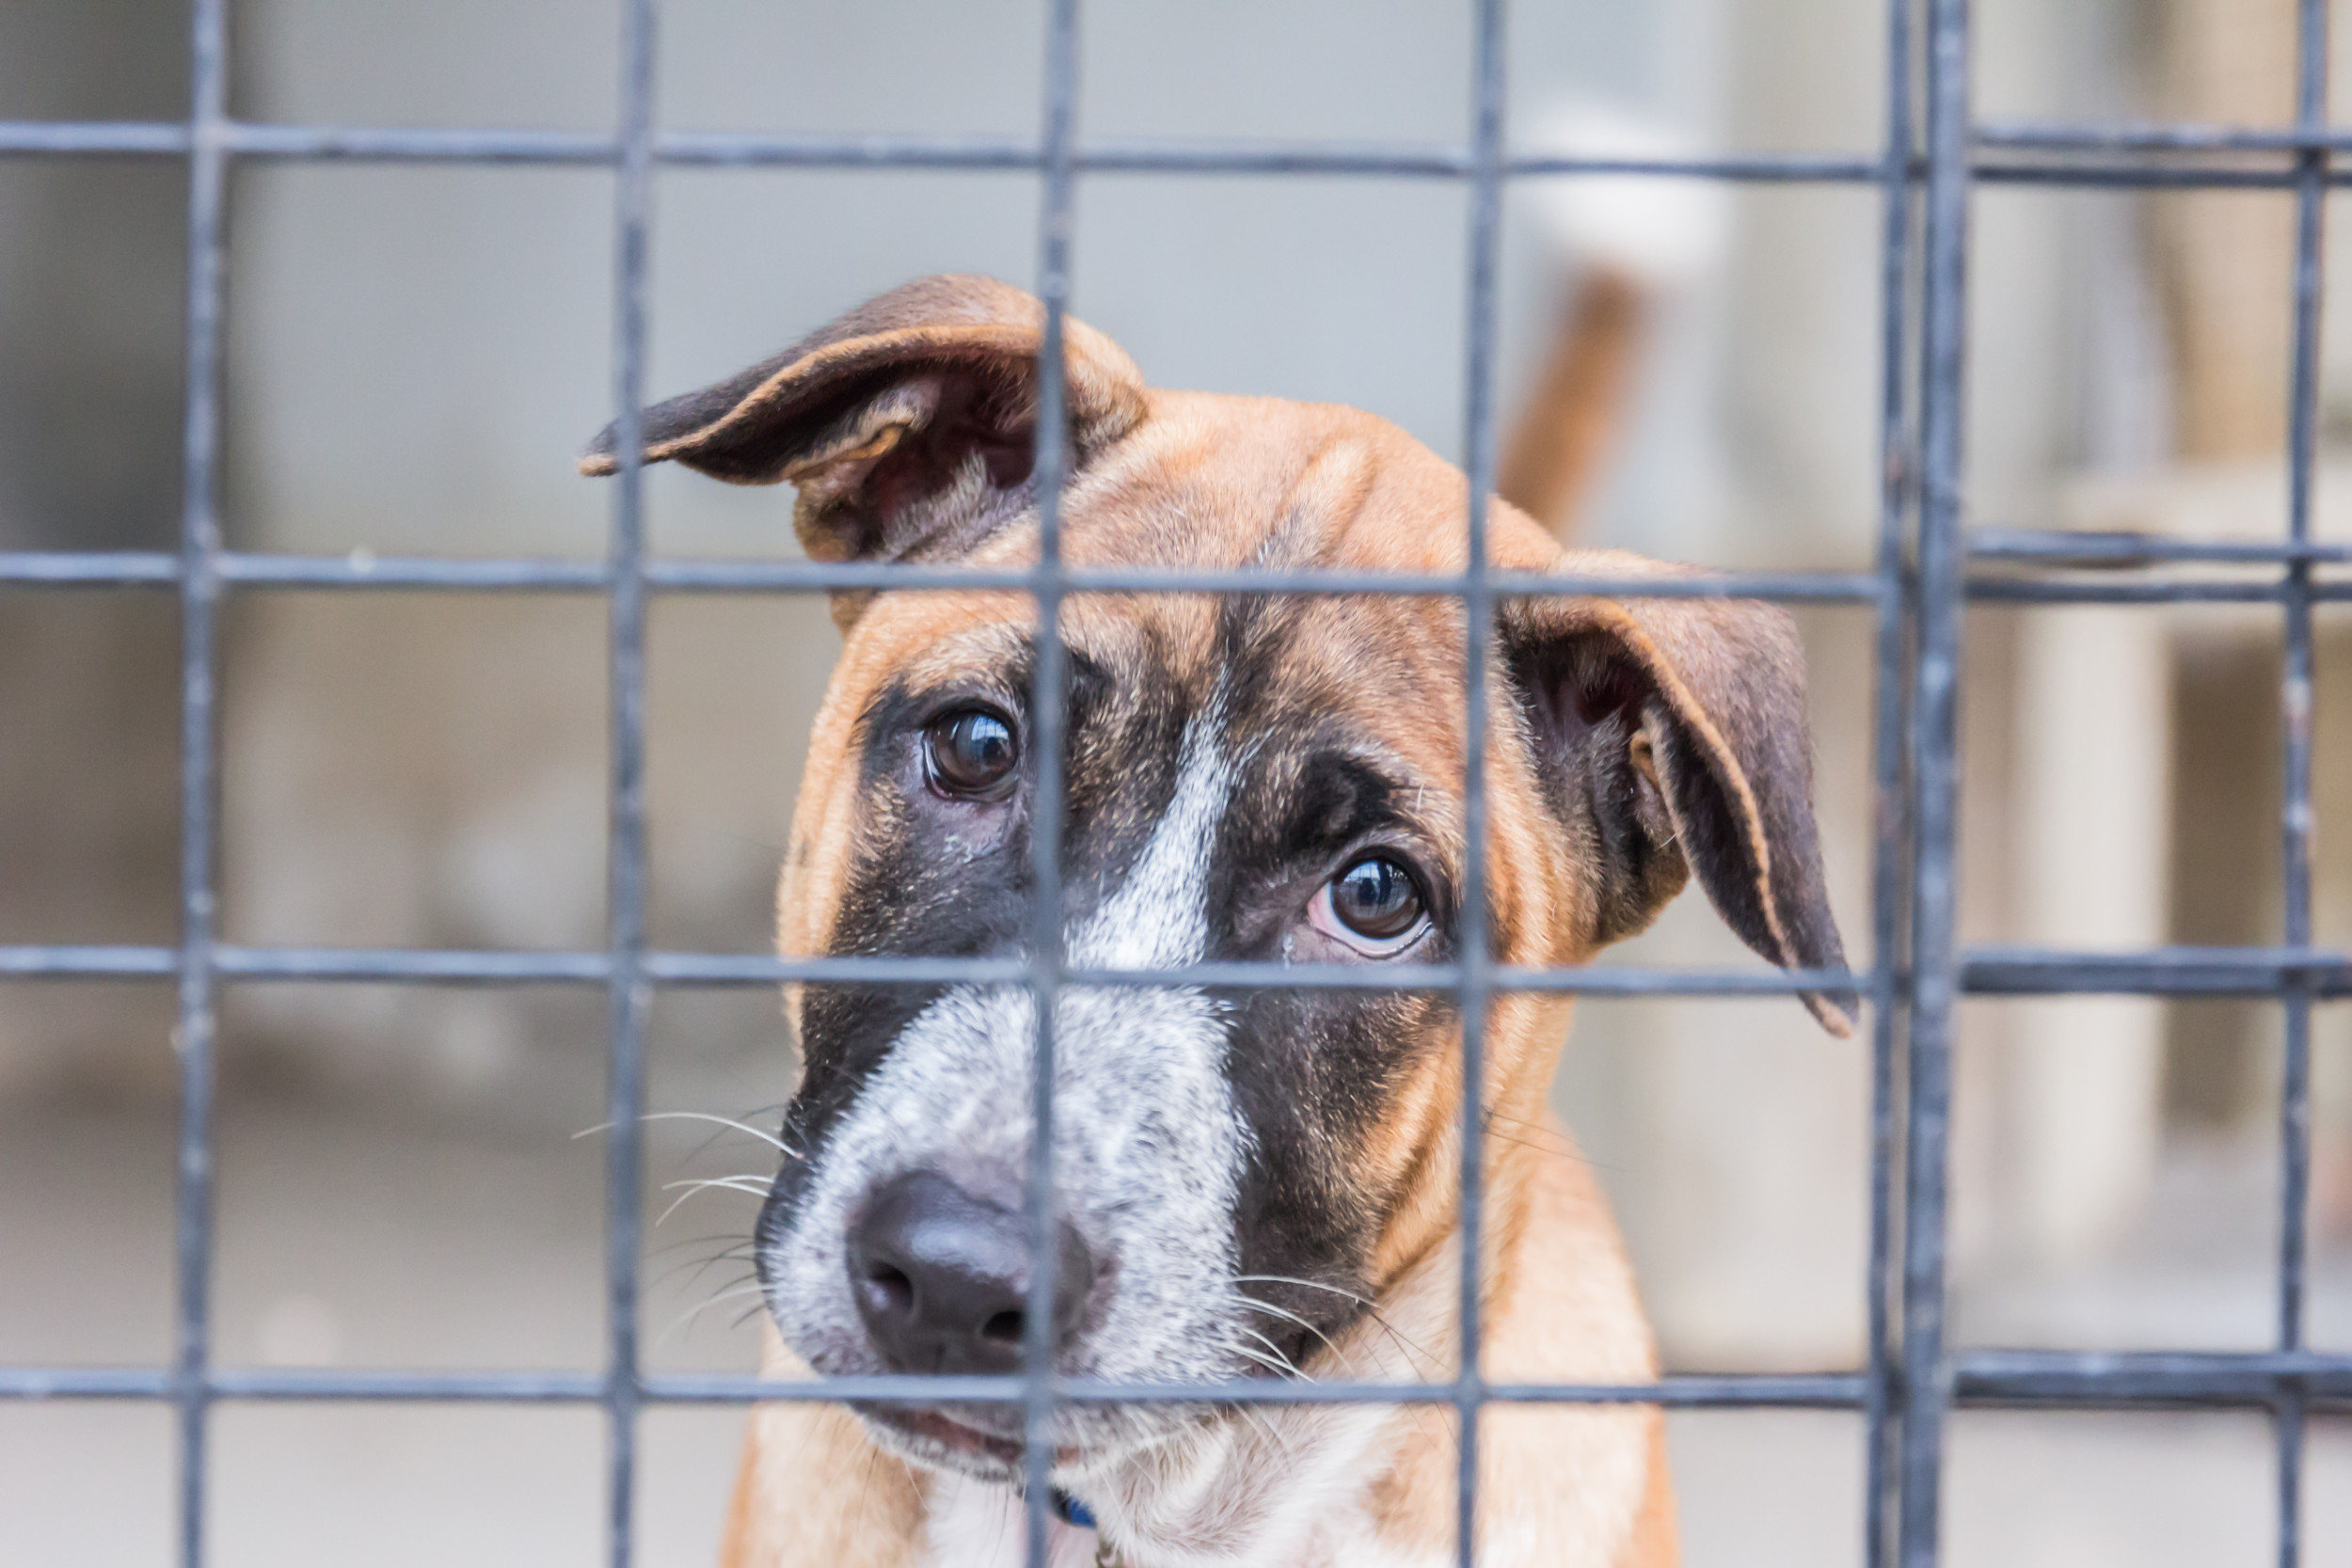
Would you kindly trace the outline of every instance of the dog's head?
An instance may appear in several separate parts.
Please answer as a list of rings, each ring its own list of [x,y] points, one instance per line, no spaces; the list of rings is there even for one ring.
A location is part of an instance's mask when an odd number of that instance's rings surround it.
[[[1223,959],[1379,966],[1450,958],[1458,945],[1464,853],[1464,610],[1447,597],[1083,594],[1061,608],[1070,674],[1061,851],[1067,961],[1079,969],[1149,969]],[[1217,1380],[1303,1367],[1453,1228],[1460,1017],[1448,996],[1352,990],[1066,989],[1053,1018],[1058,1370],[1120,1382]],[[1784,967],[1842,967],[1816,850],[1800,651],[1786,615],[1753,602],[1534,597],[1501,608],[1486,751],[1489,951],[1511,964],[1568,965],[1643,927],[1692,873],[1740,936]],[[769,1306],[789,1347],[824,1374],[1009,1370],[1018,1365],[1029,1261],[1022,1193],[1031,1134],[1034,1002],[1023,987],[824,985],[792,999],[805,1063],[756,1249]],[[1025,594],[901,591],[835,599],[848,641],[817,725],[781,895],[781,945],[790,955],[1019,957],[1030,934],[1035,607]],[[1032,452],[1041,310],[1029,295],[986,279],[936,277],[898,289],[737,379],[649,410],[645,451],[736,483],[794,483],[800,539],[818,560],[1021,565],[1037,548]],[[1066,324],[1070,473],[1060,512],[1073,563],[1455,573],[1465,558],[1463,477],[1391,425],[1349,408],[1152,390],[1119,348],[1075,321]],[[1493,1004],[1485,1082],[1497,1112],[1538,1116],[1567,1008],[1563,999],[1513,993]],[[1002,1477],[1018,1473],[1014,1411],[869,1411],[884,1439],[916,1458]],[[1635,575],[1669,570],[1622,554],[1565,554],[1520,515],[1495,507],[1491,555],[1505,569]],[[1059,1433],[1077,1465],[1199,1418],[1162,1409],[1065,1411]],[[1844,1000],[1811,997],[1816,1012],[1842,1033]],[[610,431],[583,466],[612,471]]]

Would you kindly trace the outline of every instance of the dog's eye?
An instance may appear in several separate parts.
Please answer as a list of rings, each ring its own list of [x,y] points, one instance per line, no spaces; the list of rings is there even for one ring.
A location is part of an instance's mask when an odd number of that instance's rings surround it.
[[[1397,861],[1382,856],[1369,856],[1352,863],[1327,885],[1331,915],[1349,931],[1376,943],[1391,944],[1415,932],[1423,919],[1423,899],[1410,872]]]
[[[934,722],[928,731],[928,768],[935,787],[945,794],[960,798],[996,799],[1009,787],[1018,756],[1015,736],[1009,721],[995,712],[975,708],[953,713]]]

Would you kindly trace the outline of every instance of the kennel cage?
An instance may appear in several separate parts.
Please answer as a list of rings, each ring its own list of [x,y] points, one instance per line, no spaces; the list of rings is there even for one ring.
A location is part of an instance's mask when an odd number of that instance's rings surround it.
[[[2312,1008],[2352,993],[2352,958],[2312,945],[2313,616],[2352,597],[2352,550],[2312,538],[2323,206],[2352,139],[2326,118],[2327,7],[2297,0],[2296,115],[2291,129],[1982,123],[1971,115],[1968,0],[1888,0],[1883,147],[1876,156],[1604,157],[1514,153],[1503,136],[1506,57],[1502,0],[1474,7],[1472,125],[1452,145],[1080,139],[1075,131],[1078,0],[1049,0],[1038,137],[695,134],[657,130],[652,110],[656,0],[624,0],[619,120],[610,135],[317,126],[241,121],[229,114],[228,0],[192,0],[192,111],[184,122],[0,121],[0,156],[184,159],[189,172],[184,485],[178,552],[0,552],[0,585],[168,592],[182,606],[179,942],[176,946],[0,946],[0,979],[115,978],[177,986],[176,1356],[159,1368],[0,1367],[0,1399],[160,1402],[177,1414],[179,1560],[205,1560],[209,1412],[227,1401],[586,1404],[607,1417],[608,1560],[632,1560],[638,1417],[649,1406],[774,1401],[995,1402],[1019,1407],[1036,1435],[1057,1402],[1409,1402],[1452,1409],[1459,1431],[1458,1556],[1473,1560],[1479,1409],[1546,1402],[1858,1411],[1865,1437],[1864,1561],[1924,1568],[1937,1560],[1945,1418],[1954,1404],[2066,1408],[2232,1407],[2269,1412],[2275,1427],[2279,1562],[2299,1562],[2305,1418],[2352,1403],[2352,1356],[2311,1351],[2304,1333]],[[645,1371],[638,1340],[645,1016],[655,989],[798,983],[1026,985],[1040,1020],[1030,1216],[1041,1249],[1050,1227],[1053,995],[1063,986],[1372,987],[1451,992],[1463,1019],[1461,1362],[1453,1381],[1416,1385],[1283,1381],[1116,1386],[1050,1377],[891,1377],[795,1384]],[[1096,591],[1448,596],[1466,608],[1465,909],[1483,909],[1486,634],[1499,598],[1560,594],[1746,597],[1860,607],[1874,617],[1872,967],[1859,974],[1608,968],[1531,972],[1494,961],[1480,919],[1464,920],[1456,960],[1365,974],[1335,967],[1210,963],[1142,974],[1071,967],[1060,951],[1060,600]],[[1080,176],[1101,172],[1219,176],[1356,175],[1458,182],[1470,191],[1465,432],[1469,549],[1460,576],[1073,568],[1059,557],[1063,313],[1072,287],[1072,199]],[[658,166],[1025,171],[1041,176],[1040,561],[1020,571],[659,558],[647,549],[639,453],[653,175]],[[601,166],[614,172],[616,485],[603,562],[301,556],[225,548],[218,493],[228,177],[240,160]],[[222,988],[276,981],[563,986],[603,990],[608,1010],[607,1361],[601,1373],[254,1370],[218,1364],[212,1338],[214,1030]],[[1880,195],[1877,552],[1867,573],[1719,573],[1673,582],[1507,576],[1486,563],[1500,212],[1506,182],[1625,176],[1858,186]],[[1629,997],[1777,995],[1851,986],[1867,999],[1871,1062],[1867,1361],[1858,1370],[1817,1375],[1670,1375],[1644,1386],[1527,1386],[1486,1381],[1478,1360],[1482,1025],[1488,998],[1516,990]],[[649,595],[985,588],[1025,592],[1038,605],[1036,919],[1027,958],[756,958],[653,949],[645,923],[644,656]],[[568,953],[246,947],[216,938],[219,620],[223,597],[273,590],[596,594],[609,604],[610,783],[607,942]],[[1955,1011],[1963,994],[2266,998],[2284,1019],[2275,1347],[2262,1353],[1954,1351],[1945,1340],[1947,1141]],[[1979,182],[2074,188],[2230,187],[2291,192],[2296,209],[2287,509],[2278,542],[2106,541],[2123,565],[2266,564],[2272,578],[2084,575],[2084,537],[1969,530],[1962,492],[1969,194]],[[2283,625],[2282,944],[2119,954],[1959,946],[1957,923],[1960,654],[1969,603],[2275,603]],[[1027,1560],[1045,1560],[1045,1445],[1028,1444]],[[1024,1366],[1043,1369],[1053,1277],[1037,1272]]]

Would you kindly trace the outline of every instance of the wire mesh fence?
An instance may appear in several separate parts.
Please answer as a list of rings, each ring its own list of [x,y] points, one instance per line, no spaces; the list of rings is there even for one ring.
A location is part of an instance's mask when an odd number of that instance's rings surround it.
[[[1866,1430],[1864,1560],[1924,1568],[1937,1560],[1945,1422],[1954,1403],[2085,1408],[2241,1407],[2270,1411],[2276,1427],[2279,1562],[2298,1563],[2304,1423],[2313,1407],[2352,1407],[2352,1357],[2305,1345],[2312,1009],[2352,993],[2352,958],[2312,945],[2313,616],[2352,597],[2352,549],[2312,539],[2323,208],[2352,138],[2327,121],[2327,7],[2298,0],[2297,112],[2293,127],[1993,125],[1971,118],[1968,0],[1888,0],[1884,143],[1880,154],[1653,159],[1515,154],[1503,136],[1507,65],[1502,0],[1473,8],[1473,124],[1457,146],[1077,139],[1077,0],[1050,0],[1039,137],[680,134],[654,126],[655,0],[625,0],[619,118],[612,135],[257,124],[229,115],[228,0],[193,0],[192,112],[184,123],[0,122],[0,156],[179,158],[189,166],[184,500],[178,553],[0,552],[0,585],[169,591],[183,606],[180,940],[176,946],[0,946],[0,979],[117,978],[175,983],[179,1074],[176,1356],[154,1368],[0,1367],[0,1398],[163,1401],[178,1414],[178,1551],[191,1568],[206,1556],[208,1413],[229,1400],[573,1403],[607,1412],[609,1560],[632,1560],[637,1419],[644,1406],[782,1401],[990,1402],[1020,1407],[1036,1440],[1057,1404],[1386,1402],[1450,1406],[1459,1415],[1458,1554],[1474,1560],[1478,1410],[1490,1402],[1856,1410]],[[1039,997],[1030,1215],[1038,1256],[1050,1255],[1054,993],[1070,986],[1371,988],[1450,992],[1463,1021],[1461,1362],[1454,1381],[1408,1385],[1286,1381],[1124,1386],[1048,1376],[1053,1271],[1033,1270],[1023,1376],[887,1376],[798,1383],[647,1372],[638,1344],[645,1013],[656,988],[770,987],[785,982],[1025,984]],[[1062,325],[1073,284],[1073,192],[1094,172],[1431,179],[1469,186],[1466,410],[1469,551],[1460,576],[1077,567],[1062,561],[1057,500],[1064,453]],[[652,183],[657,166],[1023,170],[1041,175],[1039,562],[1024,570],[650,558],[639,463]],[[616,480],[609,550],[603,562],[298,556],[226,549],[218,497],[228,178],[246,159],[601,166],[614,171]],[[262,1371],[219,1365],[212,1338],[214,1039],[223,986],[297,981],[601,987],[609,1014],[608,1359],[602,1373]],[[1880,531],[1868,572],[1725,574],[1674,581],[1519,577],[1487,565],[1499,221],[1508,182],[1627,175],[1872,187],[1880,195]],[[1467,911],[1454,962],[1383,967],[1207,963],[1136,974],[1073,967],[1061,951],[1061,601],[1092,591],[1443,595],[1465,605]],[[1760,995],[1852,988],[1868,999],[1872,1055],[1867,1364],[1824,1375],[1678,1375],[1630,1387],[1488,1383],[1478,1361],[1482,1030],[1489,998],[1523,990],[1643,997]],[[1496,962],[1483,923],[1485,676],[1493,608],[1509,595],[1720,595],[1867,607],[1875,620],[1873,965],[1867,973],[1527,969]],[[761,958],[652,950],[646,936],[644,679],[646,606],[655,594],[813,594],[841,589],[1021,590],[1037,603],[1035,921],[1025,958]],[[246,947],[216,940],[219,610],[224,596],[276,589],[590,594],[610,605],[609,927],[601,950],[554,953]],[[2247,1354],[1953,1351],[1945,1337],[1947,1142],[1954,1016],[1961,996],[2089,994],[2266,997],[2285,1019],[2275,1348]],[[2233,187],[2291,191],[2297,210],[2287,515],[2270,545],[1968,530],[1962,497],[1969,193],[1987,182],[2088,188]],[[1960,657],[1967,605],[1981,603],[2276,603],[2285,642],[2282,944],[2105,954],[1959,946],[1956,926]],[[1027,1560],[1045,1560],[1048,1443],[1027,1444]],[[2276,567],[2275,575],[2130,578],[2112,567]]]

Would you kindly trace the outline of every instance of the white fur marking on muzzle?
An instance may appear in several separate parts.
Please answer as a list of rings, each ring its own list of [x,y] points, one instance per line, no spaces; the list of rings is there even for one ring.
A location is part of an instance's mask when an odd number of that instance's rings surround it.
[[[1057,1206],[1108,1266],[1111,1284],[1063,1366],[1066,1374],[1120,1379],[1202,1379],[1230,1371],[1235,1328],[1233,1205],[1248,1141],[1225,1075],[1226,1029],[1216,1006],[1195,989],[1067,987],[1055,1007],[1055,1165]],[[944,993],[907,1025],[822,1148],[798,1212],[768,1259],[771,1306],[789,1342],[819,1370],[835,1375],[878,1370],[850,1291],[845,1245],[850,1224],[868,1191],[906,1170],[936,1168],[962,1180],[1017,1181],[1028,1164],[1036,1008],[1025,987],[960,987]],[[1120,886],[1066,934],[1068,962],[1082,969],[1162,969],[1198,962],[1206,955],[1208,868],[1216,831],[1230,801],[1234,768],[1219,752],[1223,719],[1215,703],[1185,729],[1173,798]]]

